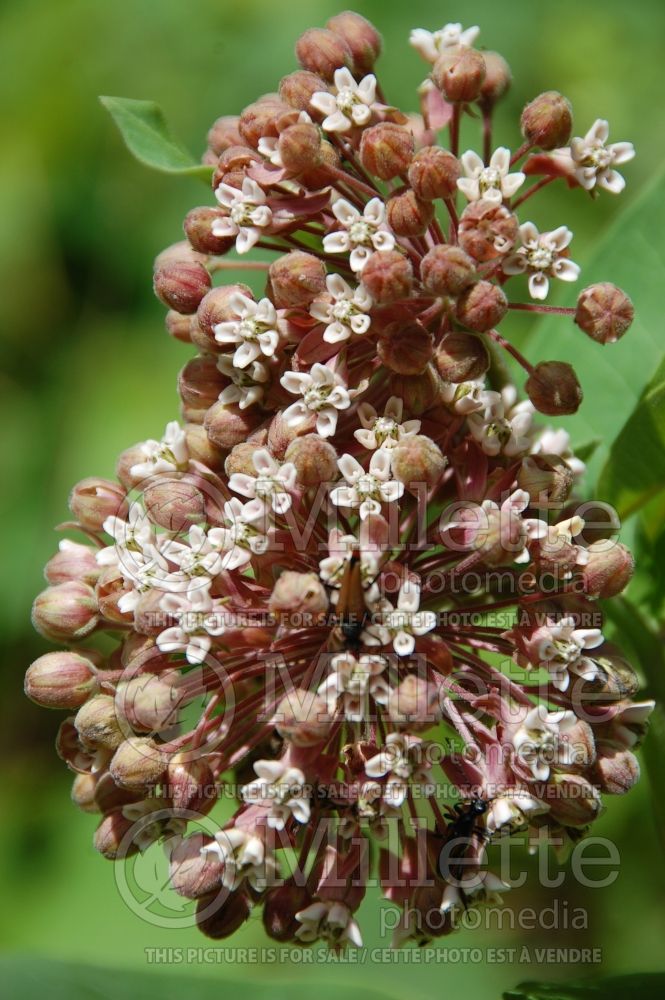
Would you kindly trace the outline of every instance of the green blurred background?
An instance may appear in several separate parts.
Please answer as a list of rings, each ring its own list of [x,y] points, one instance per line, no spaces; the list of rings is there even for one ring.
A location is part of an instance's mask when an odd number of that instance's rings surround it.
[[[176,133],[191,150],[202,151],[206,129],[219,114],[237,112],[295,68],[293,45],[299,33],[344,8],[328,0],[242,0],[3,0],[0,17],[1,106],[4,118],[0,181],[0,238],[3,294],[0,447],[5,473],[2,505],[4,579],[0,605],[5,680],[0,705],[3,769],[0,862],[4,904],[0,910],[0,938],[8,951],[146,970],[145,947],[200,945],[197,932],[148,926],[126,907],[116,889],[112,867],[92,852],[93,817],[81,814],[68,802],[71,779],[52,748],[59,717],[32,706],[22,696],[22,672],[48,646],[30,631],[29,604],[43,585],[41,567],[58,545],[52,526],[66,518],[70,485],[88,474],[112,475],[116,453],[138,440],[158,435],[177,409],[175,377],[189,353],[163,333],[163,309],[151,293],[151,265],[156,252],[181,237],[181,220],[190,207],[211,200],[200,181],[150,173],[132,161],[96,98],[100,93],[158,100]],[[657,124],[661,112],[665,7],[661,0],[622,0],[443,4],[414,0],[401,4],[360,0],[354,7],[379,26],[386,46],[378,71],[390,98],[407,110],[416,110],[415,90],[426,68],[406,42],[411,27],[436,28],[450,20],[481,24],[481,45],[501,51],[514,70],[515,86],[499,111],[496,141],[516,148],[521,104],[544,89],[562,88],[574,105],[577,135],[598,116],[610,118],[613,139],[633,139],[639,157],[625,169],[629,187],[619,200],[606,195],[594,203],[555,184],[540,197],[534,220],[546,229],[565,222],[575,230],[574,258],[584,266],[600,233],[654,176],[665,155],[665,133]],[[590,911],[588,932],[461,933],[449,946],[601,946],[603,967],[453,964],[414,969],[402,965],[307,967],[244,964],[224,969],[193,963],[187,973],[250,980],[336,983],[352,997],[371,987],[398,998],[417,988],[423,996],[495,997],[519,980],[662,968],[664,880],[645,780],[626,800],[612,800],[598,832],[615,839],[621,852],[621,875],[610,888],[583,893],[569,878],[556,895]],[[534,881],[516,893],[518,905],[550,905],[554,890],[539,889]],[[254,919],[233,943],[265,944],[260,923]],[[381,943],[373,933],[375,898],[363,905],[369,945]],[[594,366],[585,362],[578,373],[592,398]],[[572,302],[574,293],[565,289],[558,301]],[[169,976],[173,970],[164,965],[152,973]],[[559,356],[551,341],[545,355]],[[629,348],[639,357],[638,339]]]

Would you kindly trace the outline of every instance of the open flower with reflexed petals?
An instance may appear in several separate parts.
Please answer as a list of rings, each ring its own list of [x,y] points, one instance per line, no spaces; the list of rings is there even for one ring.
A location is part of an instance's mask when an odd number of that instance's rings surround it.
[[[269,372],[265,364],[259,361],[249,362],[246,368],[239,368],[234,364],[233,355],[221,355],[217,361],[217,367],[221,373],[230,379],[231,383],[223,389],[219,396],[219,401],[225,404],[232,404],[237,403],[239,409],[243,410],[263,400],[266,386],[270,379]]]
[[[260,239],[266,229],[271,226],[273,219],[273,212],[266,203],[266,195],[261,186],[249,177],[244,177],[242,184],[242,189],[238,189],[223,182],[217,187],[215,194],[220,204],[228,211],[228,215],[215,220],[212,225],[212,234],[219,237],[236,237],[235,247],[239,254],[247,253]]]
[[[401,807],[407,797],[411,783],[422,785],[427,779],[427,773],[432,765],[427,758],[427,744],[418,737],[405,732],[393,732],[387,736],[383,749],[365,763],[365,772],[369,778],[387,778],[383,792],[383,798],[387,806],[397,809]]]
[[[231,891],[237,890],[245,879],[254,889],[262,890],[272,881],[277,869],[275,858],[262,839],[246,830],[234,827],[218,831],[215,835],[214,842],[203,847],[200,853],[215,855],[223,864],[221,880],[224,887]]]
[[[350,721],[361,722],[369,715],[369,697],[381,704],[387,703],[391,690],[384,674],[388,665],[386,658],[378,655],[364,654],[358,657],[347,651],[337,654],[330,659],[330,673],[319,687],[317,692],[328,701],[329,713],[334,714],[338,702],[341,698],[344,717]]]
[[[133,476],[144,477],[165,472],[181,471],[187,468],[189,458],[186,442],[186,434],[177,421],[172,421],[167,424],[164,435],[160,441],[150,439],[142,443],[140,447],[144,457],[143,461],[132,466],[130,471]]]
[[[267,819],[267,826],[277,830],[283,830],[291,815],[298,823],[307,823],[310,816],[310,803],[305,787],[305,775],[299,768],[292,766],[286,759],[274,760],[267,759],[254,761],[254,768],[257,778],[241,788],[241,793],[244,800],[250,803],[258,803],[271,807]]]
[[[297,939],[307,943],[322,939],[335,947],[339,947],[349,943],[362,948],[362,938],[358,924],[353,918],[351,911],[344,903],[331,901],[316,900],[308,906],[295,914],[296,919],[300,925],[295,934]]]
[[[376,98],[376,77],[370,73],[357,82],[347,67],[341,67],[334,72],[334,84],[336,92],[318,91],[313,94],[310,102],[312,107],[326,116],[321,124],[325,132],[346,132],[355,126],[366,126],[371,120]]]
[[[597,119],[583,138],[578,137],[572,138],[569,149],[574,168],[574,175],[581,186],[587,191],[599,187],[616,195],[625,188],[625,180],[615,167],[632,160],[636,154],[633,144],[625,141],[608,143],[609,133],[609,123],[603,119]],[[558,154],[566,150],[557,150]]]
[[[177,620],[177,624],[162,631],[157,638],[157,647],[164,653],[184,651],[189,664],[199,664],[203,662],[210,649],[213,636],[220,636],[226,628],[220,614],[222,605],[211,597],[208,587],[195,585],[185,594],[165,594],[160,603],[160,609]]]
[[[391,641],[396,653],[401,656],[409,656],[415,650],[416,638],[431,632],[437,626],[437,613],[427,610],[420,610],[420,600],[421,592],[420,583],[414,579],[408,579],[402,585],[398,594],[396,607],[387,600],[382,600],[372,623],[367,629],[369,640],[384,645]]]
[[[267,298],[263,298],[257,302],[242,293],[236,293],[229,299],[229,307],[236,314],[237,319],[223,322],[214,326],[214,334],[216,342],[223,345],[237,345],[233,357],[233,364],[242,370],[262,356],[272,357],[279,342],[279,333],[277,329],[277,313],[271,301]]]
[[[389,251],[395,248],[395,237],[386,224],[386,205],[377,197],[368,200],[362,213],[344,198],[339,198],[334,203],[331,210],[344,229],[326,235],[323,240],[324,250],[329,253],[350,253],[349,261],[352,270],[357,273],[362,270],[373,251]]]
[[[379,449],[372,454],[368,471],[350,454],[343,455],[338,461],[338,466],[348,485],[336,486],[330,493],[330,500],[337,506],[357,509],[362,521],[373,514],[381,514],[381,505],[399,499],[404,491],[404,484],[391,478],[391,453],[385,449]]]
[[[289,392],[302,398],[285,409],[283,415],[287,424],[296,428],[304,423],[311,414],[316,414],[316,431],[323,437],[328,437],[335,433],[339,410],[347,410],[355,393],[347,388],[340,377],[327,365],[315,363],[309,372],[286,372],[281,379],[282,386]]]
[[[477,25],[463,30],[461,23],[450,22],[438,30],[433,32],[422,29],[413,29],[410,34],[409,42],[427,62],[434,63],[440,54],[447,49],[454,49],[458,47],[472,47],[481,31]]]
[[[279,463],[265,447],[255,451],[251,459],[258,475],[254,476],[243,473],[233,473],[229,479],[229,489],[251,499],[256,498],[272,508],[275,513],[282,514],[292,506],[292,494],[296,484],[296,469],[292,463]]]
[[[226,527],[210,529],[209,536],[223,553],[223,567],[228,570],[236,569],[249,563],[253,556],[263,554],[269,548],[272,531],[272,526],[267,516],[266,507],[262,500],[256,498],[243,504],[238,498],[234,497],[224,504],[224,516],[227,523]]]
[[[521,723],[511,735],[510,739],[518,759],[527,766],[536,781],[546,781],[550,774],[552,764],[556,762],[562,765],[573,763],[574,757],[574,749],[567,740],[566,735],[577,723],[577,717],[573,711],[560,711],[550,712],[541,704],[528,711]]]
[[[510,174],[510,150],[504,147],[499,147],[492,154],[489,165],[485,165],[480,156],[473,150],[466,151],[460,159],[465,175],[457,180],[457,187],[470,202],[482,199],[499,204],[503,201],[512,197],[525,181],[525,174],[519,171]]]
[[[576,281],[580,273],[580,267],[568,258],[565,253],[573,237],[571,230],[564,226],[541,234],[532,222],[528,222],[519,227],[522,246],[503,261],[502,267],[505,274],[512,275],[527,273],[529,292],[533,299],[543,300],[548,296],[550,276],[568,282]]]
[[[553,686],[559,690],[564,691],[569,687],[570,671],[591,682],[596,677],[598,670],[596,663],[589,657],[585,655],[585,650],[597,648],[605,639],[599,628],[580,628],[574,617],[567,616],[555,621],[551,621],[538,629],[530,645],[534,647],[536,666],[544,667],[550,674]]]
[[[326,277],[326,286],[331,299],[323,298],[314,301],[309,310],[312,317],[327,325],[322,338],[328,343],[337,343],[348,339],[352,334],[361,336],[370,329],[371,318],[368,314],[372,307],[372,298],[362,284],[353,288],[339,275],[333,274]]]
[[[381,448],[389,450],[406,437],[419,433],[422,421],[415,419],[402,422],[403,414],[403,402],[399,397],[393,396],[387,400],[384,410],[383,416],[379,416],[375,408],[370,403],[361,403],[358,408],[358,417],[363,427],[354,431],[354,436],[367,450],[373,450]]]

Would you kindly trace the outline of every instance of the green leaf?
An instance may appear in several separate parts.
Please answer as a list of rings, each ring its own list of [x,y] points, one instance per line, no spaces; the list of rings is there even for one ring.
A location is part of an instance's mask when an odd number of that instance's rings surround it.
[[[572,322],[568,323],[559,316],[547,316],[537,323],[528,337],[527,355],[532,362],[554,358],[574,363],[586,397],[578,413],[559,422],[571,433],[574,442],[600,438],[602,442],[592,459],[589,482],[593,485],[594,477],[605,463],[611,446],[623,427],[625,415],[636,407],[650,379],[665,357],[665,339],[662,334],[663,292],[665,285],[665,243],[661,237],[665,228],[665,173],[661,173],[627,209],[621,213],[599,239],[592,259],[583,269],[581,282],[584,286],[601,281],[610,281],[623,289],[633,300],[636,312],[634,324],[619,342],[603,346],[591,340]]]
[[[110,114],[118,128],[130,152],[142,163],[151,168],[168,173],[197,176],[209,182],[212,174],[212,167],[200,163],[174,139],[169,129],[162,111],[156,102],[117,97],[100,96],[100,101]]]
[[[603,499],[614,505],[621,518],[625,518],[639,509],[665,488],[665,362],[664,360],[610,449],[609,456],[599,477],[598,490]]]
[[[640,996],[647,998],[665,995],[665,973],[638,973],[578,983],[544,983],[526,982],[503,994],[503,1000],[626,1000],[627,997]]]
[[[230,978],[218,968],[219,975],[207,977],[183,974],[176,968],[183,958],[178,959],[178,948],[173,948],[171,962],[151,971],[96,967],[62,962],[34,956],[5,956],[0,959],[0,973],[4,995],[15,1000],[104,1000],[146,1000],[155,996],[162,1000],[179,1000],[190,995],[200,1000],[218,1000],[222,997],[241,995],[247,1000],[312,1000],[312,983],[297,983],[297,969],[293,981],[268,980],[262,983]],[[316,985],[317,1000],[339,1000],[339,985],[322,981]],[[370,1000],[379,1000],[387,994],[363,988],[362,995]],[[147,949],[147,962],[151,951],[165,953],[170,949],[163,949]],[[203,947],[216,944],[202,939]]]

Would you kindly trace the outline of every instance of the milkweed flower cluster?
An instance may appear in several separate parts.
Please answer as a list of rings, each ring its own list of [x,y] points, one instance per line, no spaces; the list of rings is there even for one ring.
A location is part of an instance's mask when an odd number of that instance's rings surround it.
[[[601,811],[603,794],[625,793],[638,779],[637,748],[652,704],[633,700],[639,682],[618,648],[606,641],[597,600],[620,594],[632,574],[632,558],[606,525],[576,510],[582,466],[565,431],[547,421],[577,410],[582,392],[569,360],[531,364],[497,328],[510,308],[537,315],[553,279],[576,282],[581,269],[570,260],[570,219],[545,233],[531,220],[532,194],[562,176],[578,196],[621,189],[615,168],[633,155],[629,143],[608,144],[605,121],[574,139],[569,101],[552,91],[530,101],[506,147],[492,144],[492,110],[511,82],[502,56],[476,48],[479,28],[415,29],[410,42],[427,63],[419,114],[404,113],[386,99],[373,69],[382,44],[375,28],[350,11],[304,34],[296,45],[300,67],[239,115],[219,118],[207,137],[214,195],[185,218],[186,241],[170,246],[155,262],[155,285],[171,336],[198,349],[179,375],[182,421],[120,455],[116,481],[89,478],[73,487],[70,525],[86,542],[64,541],[45,569],[49,587],[34,601],[35,628],[66,649],[41,656],[27,671],[26,692],[38,704],[72,711],[59,728],[57,751],[75,773],[73,801],[100,816],[94,846],[107,858],[124,861],[157,840],[166,844],[174,890],[196,902],[199,925],[210,937],[225,937],[261,908],[267,933],[280,941],[362,943],[356,912],[372,878],[401,914],[395,940],[427,940],[453,930],[456,914],[494,900],[508,885],[486,867],[485,844],[517,830],[542,831],[565,847],[579,839]],[[633,308],[623,291],[605,282],[587,287],[561,317],[603,345],[625,334]],[[482,150],[459,150],[459,119],[469,111],[484,122]],[[525,398],[503,381],[496,357],[502,350],[527,372]],[[261,292],[227,279],[232,271],[264,272]],[[219,798],[236,787],[236,808],[224,813]]]

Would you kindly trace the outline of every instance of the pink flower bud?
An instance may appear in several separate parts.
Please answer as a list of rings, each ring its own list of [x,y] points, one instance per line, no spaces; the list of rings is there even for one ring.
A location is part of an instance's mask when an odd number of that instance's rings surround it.
[[[323,622],[328,606],[328,596],[317,574],[284,570],[273,587],[269,602],[270,610],[284,628],[300,628],[312,626]]]
[[[602,808],[602,804],[599,792],[584,776],[573,774],[553,774],[546,788],[546,793],[540,797],[550,806],[550,816],[562,825],[573,827],[584,827],[597,818]]]
[[[312,28],[305,31],[297,41],[295,50],[298,61],[303,68],[322,77],[327,81],[332,81],[336,69],[345,66],[351,67],[353,63],[352,53],[346,41],[339,35],[325,29]]]
[[[583,396],[582,389],[571,365],[564,362],[550,361],[537,364],[526,382],[525,389],[532,403],[541,413],[558,416],[575,413],[581,404]]]
[[[390,394],[397,396],[403,400],[404,406],[416,416],[420,416],[432,407],[439,397],[441,386],[440,380],[432,365],[428,364],[422,373],[414,375],[392,374],[390,382]]]
[[[405,127],[387,122],[383,122],[362,131],[360,147],[360,158],[363,166],[368,172],[384,181],[405,175],[415,151],[415,145],[412,133]]]
[[[541,94],[528,104],[523,110],[520,123],[523,136],[531,145],[540,147],[545,150],[551,150],[566,145],[570,138],[572,127],[572,109],[569,101],[559,93],[555,91],[548,91]]]
[[[210,839],[200,832],[196,832],[177,841],[170,854],[169,865],[169,879],[174,890],[180,895],[189,899],[198,899],[219,890],[224,867],[222,862],[211,852],[202,853],[202,848],[210,843]]]
[[[231,936],[247,921],[251,913],[251,907],[247,897],[243,891],[236,891],[223,898],[219,905],[211,912],[211,906],[214,902],[215,895],[200,897],[197,907],[196,920],[198,929],[206,936],[214,940],[218,940]]]
[[[634,307],[629,297],[615,285],[606,282],[589,286],[582,291],[578,299],[575,315],[575,322],[589,337],[602,344],[613,343],[621,338],[631,325],[634,317]]]
[[[208,146],[215,155],[219,156],[229,147],[235,145],[240,144],[241,140],[240,134],[238,130],[239,120],[239,116],[222,116],[216,120],[208,132],[207,137]]]
[[[199,489],[191,482],[185,479],[179,480],[165,477],[150,483],[144,488],[144,502],[148,516],[153,523],[172,531],[183,531],[205,519],[205,498]]]
[[[456,316],[459,322],[468,329],[475,332],[482,332],[492,329],[500,323],[509,307],[505,294],[499,286],[487,281],[479,281],[464,292],[457,302]]]
[[[174,339],[184,343],[191,343],[191,334],[192,318],[178,313],[173,310],[169,310],[165,317],[165,327],[168,334]]]
[[[99,775],[94,795],[95,803],[99,812],[104,814],[111,813],[127,805],[139,801],[142,793],[128,790],[117,785],[109,773],[106,771]]]
[[[482,51],[486,71],[479,98],[479,102],[484,110],[490,111],[498,101],[508,90],[512,82],[512,75],[509,66],[504,58],[498,53],[491,51]]]
[[[32,621],[35,628],[41,635],[56,642],[78,640],[89,634],[96,627],[98,620],[98,607],[94,590],[88,585],[78,581],[70,581],[45,589],[34,601],[32,611]]]
[[[93,532],[101,531],[104,522],[109,516],[116,515],[122,518],[126,512],[126,492],[117,482],[95,477],[91,477],[82,480],[74,486],[69,498],[69,507],[72,513],[81,526]]]
[[[233,295],[240,293],[251,298],[252,294],[251,290],[246,284],[238,283],[214,288],[208,292],[199,305],[196,317],[198,330],[194,334],[196,345],[202,350],[209,352],[216,352],[220,350],[220,346],[215,339],[214,329],[217,324],[231,320],[236,316],[230,305],[230,300]]]
[[[26,694],[33,702],[47,708],[64,709],[77,709],[99,690],[95,667],[89,660],[72,650],[66,651],[48,653],[38,658],[28,669],[25,676],[24,689]]]
[[[616,750],[609,747],[599,749],[599,755],[596,761],[593,772],[593,779],[603,793],[618,795],[627,793],[640,779],[640,768],[639,761],[630,750]]]
[[[278,152],[285,169],[293,174],[300,174],[313,170],[321,165],[323,159],[321,134],[318,128],[313,124],[303,122],[294,124],[288,127],[280,134],[278,142]]]
[[[71,792],[71,799],[74,804],[84,812],[94,814],[100,811],[95,800],[95,791],[97,784],[97,776],[92,774],[86,774],[82,773],[76,775],[73,782]]]
[[[243,140],[248,145],[256,150],[260,137],[277,137],[277,121],[280,116],[290,109],[278,98],[272,98],[268,100],[260,100],[251,104],[242,111],[239,123],[239,130]]]
[[[178,376],[178,391],[183,402],[189,406],[201,409],[207,409],[216,402],[223,387],[223,378],[216,364],[216,359],[212,356],[198,356],[190,360],[181,371]]]
[[[478,336],[460,331],[453,331],[444,337],[436,349],[434,360],[438,371],[444,380],[455,384],[479,378],[489,369],[490,363],[489,353],[483,340]]]
[[[285,454],[286,461],[295,464],[298,483],[306,487],[316,487],[324,483],[331,482],[337,478],[337,454],[335,448],[326,440],[315,434],[311,434],[297,438],[288,445]]]
[[[383,336],[379,338],[377,345],[377,353],[383,364],[392,370],[401,374],[412,375],[423,373],[433,354],[433,336],[419,324],[396,322],[386,327]]]
[[[167,247],[155,258],[153,270],[155,272],[172,264],[197,264],[206,265],[207,259],[205,256],[195,251],[186,240],[182,240]]]
[[[185,428],[187,449],[191,460],[199,462],[213,471],[221,470],[223,463],[222,453],[210,439],[204,427],[196,424],[188,423]]]
[[[611,543],[606,540],[598,540],[590,545],[587,550],[588,560],[581,570],[585,591],[588,595],[595,598],[608,599],[621,593],[629,583],[634,571],[634,559],[629,549],[624,545],[617,542]]]
[[[279,87],[279,93],[281,98],[285,103],[298,110],[311,111],[310,103],[312,95],[317,92],[325,92],[329,89],[322,77],[313,73],[302,70],[290,74],[282,78]]]
[[[316,298],[324,294],[326,287],[326,269],[322,261],[311,254],[301,251],[292,251],[273,261],[269,269],[269,278],[273,301],[277,309],[307,307]]]
[[[117,716],[114,697],[104,694],[97,694],[86,702],[79,710],[74,721],[80,740],[85,746],[94,750],[99,749],[114,750],[123,742],[124,736]]]
[[[436,685],[414,674],[410,674],[402,680],[398,686],[392,692],[388,702],[388,712],[393,722],[411,730],[428,729],[441,719],[441,710],[439,702],[439,692]]]
[[[392,473],[413,492],[417,494],[418,490],[418,484],[425,484],[429,488],[439,481],[447,462],[440,449],[431,439],[423,435],[409,435],[397,443],[392,451]]]
[[[107,814],[101,821],[94,834],[94,848],[108,860],[118,860],[138,853],[139,848],[130,837],[133,822],[125,818],[120,809]]]
[[[275,726],[282,737],[298,747],[312,747],[324,741],[329,733],[332,721],[328,711],[326,700],[312,691],[295,687],[279,703],[275,716]]]
[[[193,249],[203,254],[210,255],[223,255],[235,244],[235,237],[215,236],[212,231],[212,224],[223,215],[217,208],[210,206],[202,206],[191,209],[185,218],[183,227],[186,235]]]
[[[209,800],[216,798],[217,790],[213,773],[207,761],[201,758],[189,759],[188,753],[176,753],[169,761],[166,777],[166,789],[175,809],[195,809]]]
[[[402,193],[391,197],[386,204],[387,221],[393,232],[400,236],[417,236],[424,233],[434,217],[434,206],[429,202],[418,199],[413,191],[409,189]]]
[[[479,52],[467,47],[459,47],[454,49],[444,50],[433,65],[432,78],[447,100],[453,103],[466,103],[476,100],[480,94],[486,71],[483,57]]]
[[[248,410],[241,410],[236,406],[218,402],[208,409],[205,417],[204,426],[212,442],[222,449],[228,450],[247,438],[254,429],[260,418]]]
[[[177,686],[177,681],[180,676],[176,670],[157,674],[149,673],[141,674],[119,684],[116,689],[115,702],[118,715],[125,719],[135,731],[152,733],[161,731],[177,723],[179,709],[182,704],[182,696]]]
[[[142,477],[132,473],[131,471],[133,467],[145,461],[145,456],[141,444],[137,444],[122,452],[119,456],[116,465],[116,474],[123,487],[127,490],[133,489],[137,484],[141,482]]]
[[[455,246],[439,245],[429,250],[422,259],[420,265],[420,273],[423,284],[427,290],[436,295],[444,295],[457,296],[477,280],[476,264],[474,260],[460,248]]]
[[[306,886],[288,882],[283,885],[269,891],[266,895],[263,910],[263,925],[268,936],[274,940],[285,942],[294,940],[297,930],[302,926],[296,918],[295,914],[306,908],[312,901],[311,895]]]
[[[518,472],[517,479],[519,487],[529,493],[532,506],[548,509],[562,506],[568,497],[573,486],[574,476],[572,471],[564,460],[555,455],[540,455],[525,456]]]
[[[413,282],[413,269],[409,259],[397,251],[393,250],[372,253],[363,269],[362,276],[362,282],[376,304],[385,305],[408,297],[411,291]]]
[[[154,289],[157,296],[166,306],[180,313],[191,314],[195,312],[201,300],[211,286],[210,274],[201,263],[182,261],[174,261],[158,267],[154,277]]]
[[[375,27],[367,19],[352,11],[345,11],[327,20],[326,27],[344,40],[351,53],[353,71],[360,75],[370,72],[381,52],[382,44],[381,36]]]
[[[517,239],[519,222],[516,216],[504,205],[482,199],[470,203],[461,215],[458,231],[458,236],[460,247],[477,262],[486,262],[499,259],[511,250]]]
[[[415,154],[408,170],[408,178],[415,195],[419,198],[427,201],[439,198],[446,199],[454,197],[457,193],[457,180],[461,175],[461,166],[458,159],[449,151],[437,146],[426,146]]]
[[[164,774],[168,763],[168,755],[148,737],[132,737],[125,740],[118,746],[110,763],[109,770],[114,781],[121,787],[133,790],[142,790],[154,786]]]
[[[61,542],[59,551],[46,563],[45,574],[48,583],[57,584],[77,580],[93,585],[98,577],[100,570],[95,557],[95,550],[90,546],[76,543],[66,539]]]

